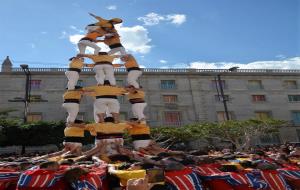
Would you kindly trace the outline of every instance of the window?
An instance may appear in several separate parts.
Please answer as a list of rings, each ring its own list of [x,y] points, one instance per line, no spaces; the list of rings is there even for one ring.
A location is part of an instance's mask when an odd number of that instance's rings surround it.
[[[249,80],[248,83],[248,89],[255,90],[263,89],[263,88],[261,80]]]
[[[264,144],[278,144],[280,143],[280,139],[278,134],[267,134],[260,137],[260,142]]]
[[[288,95],[289,102],[300,102],[300,95]]]
[[[177,101],[177,95],[163,95],[163,102],[166,103],[176,103]]]
[[[80,112],[77,114],[77,118],[75,119],[82,120],[83,122],[85,114],[84,112]]]
[[[116,80],[116,85],[121,87],[124,86],[124,81],[119,79]]]
[[[221,95],[215,95],[215,101],[218,102],[222,102],[223,100]],[[227,101],[229,101],[229,95],[224,95],[224,99]]]
[[[84,85],[84,84],[83,80],[78,80],[76,86],[81,87],[85,86]]]
[[[226,121],[227,120],[226,115],[227,114],[223,111],[218,111],[217,114],[217,119],[219,122]],[[229,116],[230,121],[231,120],[234,119],[234,113],[232,112],[228,112]]]
[[[266,101],[265,95],[252,95],[252,101],[255,102],[262,102]]]
[[[258,119],[263,119],[261,120],[266,119],[271,117],[271,112],[267,111],[258,111],[256,112],[255,113],[255,117]]]
[[[41,80],[32,80],[30,81],[31,89],[40,89],[41,85]]]
[[[124,96],[117,96],[117,98],[120,104],[124,104],[125,103],[125,99]]]
[[[287,89],[297,89],[297,81],[293,80],[285,80],[283,83],[284,88]]]
[[[292,114],[292,119],[294,124],[296,125],[300,125],[300,111],[293,111]]]
[[[219,85],[220,87],[218,80],[212,80],[212,89],[214,89],[218,88],[219,91],[220,89]],[[221,84],[223,89],[226,89],[227,87],[225,80],[221,80]]]
[[[161,89],[175,89],[176,87],[175,80],[161,80]]]
[[[164,125],[171,126],[180,126],[181,122],[181,117],[180,112],[165,112],[164,115]]]
[[[120,112],[120,113],[119,117],[121,121],[126,121],[128,119],[127,116],[127,112]]]
[[[41,102],[42,100],[42,99],[41,95],[30,95],[30,102]]]
[[[42,119],[42,113],[28,113],[27,116],[27,122],[32,122],[41,121]]]

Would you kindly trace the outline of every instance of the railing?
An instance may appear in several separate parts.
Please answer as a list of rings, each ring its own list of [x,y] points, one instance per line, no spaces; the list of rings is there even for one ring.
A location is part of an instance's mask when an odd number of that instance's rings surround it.
[[[173,68],[169,69],[155,68],[142,68],[143,72],[150,73],[229,73],[231,72],[226,69],[197,69]],[[300,69],[287,70],[285,69],[239,69],[236,71],[232,73],[300,73]],[[68,68],[30,68],[30,71],[35,72],[64,72],[68,70]],[[119,73],[123,73],[127,72],[125,68],[115,68],[115,72]],[[12,68],[12,72],[23,72],[22,68]],[[88,68],[83,68],[82,71],[85,72],[89,72],[93,70],[89,68]]]

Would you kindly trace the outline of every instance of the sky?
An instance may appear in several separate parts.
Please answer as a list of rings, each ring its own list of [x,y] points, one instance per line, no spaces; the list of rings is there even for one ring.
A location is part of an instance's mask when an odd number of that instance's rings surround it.
[[[85,33],[85,26],[96,21],[88,13],[90,12],[107,19],[118,17],[123,19],[123,23],[117,26],[124,47],[135,56],[141,66],[149,68],[175,68],[224,69],[236,66],[247,69],[300,69],[300,0],[155,0],[0,0],[0,62],[8,55],[16,68],[20,64],[27,64],[31,67],[67,67],[69,58],[77,54],[77,42]],[[102,44],[98,44],[104,50],[108,49]]]

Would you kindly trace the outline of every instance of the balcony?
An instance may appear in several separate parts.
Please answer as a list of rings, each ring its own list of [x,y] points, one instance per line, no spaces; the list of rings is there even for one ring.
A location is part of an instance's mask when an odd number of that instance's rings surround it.
[[[194,74],[203,73],[229,73],[234,74],[232,73],[226,69],[200,69],[180,68],[161,69],[159,68],[143,68],[142,71],[146,73],[196,73]],[[274,73],[272,74],[279,73],[286,74],[290,73],[291,74],[300,73],[300,70],[294,69],[239,69],[233,73]],[[64,72],[68,70],[68,68],[34,68],[30,67],[30,71],[33,72]],[[115,68],[115,72],[118,73],[125,73],[127,72],[125,68]],[[22,68],[12,68],[12,72],[23,72]],[[83,68],[82,71],[85,72],[92,72],[92,69],[88,68]]]

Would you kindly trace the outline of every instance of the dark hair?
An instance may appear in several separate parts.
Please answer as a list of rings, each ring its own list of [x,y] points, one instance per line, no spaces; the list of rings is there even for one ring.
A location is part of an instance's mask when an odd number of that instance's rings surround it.
[[[166,185],[158,184],[154,184],[156,185],[152,186],[150,190],[168,190],[169,188],[168,189]]]
[[[125,170],[131,167],[131,164],[129,163],[125,163],[121,164],[118,168],[118,170]]]
[[[75,58],[77,57],[72,57],[68,59],[70,60],[68,61],[71,61]]]
[[[74,161],[75,160],[70,159],[66,159],[61,161],[58,163],[61,165],[73,165]]]
[[[98,55],[108,55],[108,53],[106,52],[99,52]]]
[[[237,166],[233,165],[224,165],[220,167],[220,170],[224,172],[237,172],[238,169]]]
[[[161,158],[165,158],[171,156],[171,154],[166,152],[162,152],[156,155]]]
[[[113,162],[119,161],[124,162],[130,162],[130,157],[126,155],[118,154],[114,155],[109,156],[109,159]]]
[[[104,122],[114,122],[114,118],[112,117],[105,117],[104,120]]]
[[[46,162],[40,164],[40,169],[46,169],[50,166],[57,165],[59,165],[58,162],[54,161],[50,161]]]
[[[78,180],[81,175],[84,175],[88,173],[88,170],[78,167],[73,168],[69,169],[65,172],[64,176],[64,180],[70,184]]]

